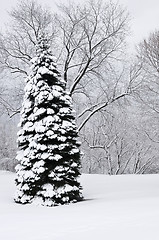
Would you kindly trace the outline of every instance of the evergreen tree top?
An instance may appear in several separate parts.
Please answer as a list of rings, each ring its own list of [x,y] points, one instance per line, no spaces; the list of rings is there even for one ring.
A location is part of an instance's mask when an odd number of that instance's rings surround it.
[[[57,69],[56,59],[53,55],[51,50],[50,49],[50,45],[49,41],[45,36],[43,33],[38,39],[37,41],[36,50],[36,57],[35,57],[31,60],[32,66],[31,65],[32,73],[30,77],[34,77],[36,74],[37,76],[36,78],[38,82],[41,78],[40,75],[44,77],[43,78],[48,80],[51,79],[51,81],[48,81],[52,84],[59,85],[65,90],[66,83],[64,79],[62,78],[60,73]],[[28,78],[27,82],[29,80]]]
[[[36,45],[37,51],[37,53],[40,53],[44,51],[48,51],[50,48],[49,40],[46,38],[44,34],[41,34],[38,38],[37,43],[37,47]]]

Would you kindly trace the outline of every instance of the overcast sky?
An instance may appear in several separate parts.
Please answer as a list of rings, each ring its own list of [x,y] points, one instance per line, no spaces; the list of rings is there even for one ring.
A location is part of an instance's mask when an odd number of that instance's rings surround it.
[[[158,29],[159,31],[159,0],[118,0],[119,3],[123,4],[123,6],[127,7],[131,17],[131,27],[132,35],[130,39],[129,37],[129,41],[132,41],[134,45],[135,44],[142,40],[145,36],[146,38],[150,32],[155,30]],[[9,11],[12,7],[16,5],[17,0],[1,0],[0,15],[1,23],[0,21],[0,26],[3,27],[5,22],[8,20],[7,15],[7,11]],[[55,2],[55,0],[38,0],[40,3],[45,4],[53,8],[53,2]],[[76,1],[78,0],[73,0]]]

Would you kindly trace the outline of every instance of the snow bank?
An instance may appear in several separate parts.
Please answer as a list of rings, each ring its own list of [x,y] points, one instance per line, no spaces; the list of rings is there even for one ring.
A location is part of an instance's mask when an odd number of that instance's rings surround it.
[[[94,240],[99,239],[103,240],[107,239],[112,240],[159,240],[159,230],[158,226],[159,216],[159,175],[128,175],[116,176],[94,175],[82,175],[81,180],[84,190],[85,201],[63,206],[54,207],[50,208],[31,205],[21,205],[14,203],[13,196],[15,191],[14,180],[15,175],[12,173],[0,171],[0,239],[5,240],[75,240]]]

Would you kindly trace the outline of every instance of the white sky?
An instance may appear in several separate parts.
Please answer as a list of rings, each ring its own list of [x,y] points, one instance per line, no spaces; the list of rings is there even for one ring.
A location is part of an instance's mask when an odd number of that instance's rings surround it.
[[[127,7],[128,11],[130,12],[131,20],[131,29],[132,35],[129,39],[129,41],[133,42],[133,44],[135,44],[142,40],[145,36],[146,38],[150,32],[159,29],[159,0],[118,0],[119,3],[123,4],[123,6]],[[8,16],[7,11],[9,11],[12,7],[16,5],[17,0],[1,0],[0,15],[0,27],[3,27],[8,18],[6,17]],[[54,8],[53,6],[55,1],[58,2],[58,0],[38,0],[40,3],[45,4],[49,6],[53,9]],[[60,1],[64,1],[66,0],[62,0]],[[78,0],[73,0],[76,1]]]
[[[131,21],[131,25],[132,35],[131,40],[135,43],[139,42],[140,41],[144,38],[146,38],[149,34],[151,32],[157,29],[159,30],[159,0],[119,0],[119,3],[121,3],[125,6],[126,6],[128,10],[130,13],[132,19]]]

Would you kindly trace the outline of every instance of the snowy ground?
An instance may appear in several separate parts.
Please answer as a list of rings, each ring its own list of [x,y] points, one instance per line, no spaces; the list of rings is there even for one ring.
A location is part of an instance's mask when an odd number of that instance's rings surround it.
[[[15,189],[14,182],[14,174],[2,171],[0,171],[0,240],[98,240],[96,239],[105,240],[159,240],[159,175],[128,175],[116,176],[94,175],[84,175],[81,177],[81,181],[84,188],[84,195],[86,200],[82,202],[65,206],[52,207],[52,208],[29,205],[19,205],[13,202],[13,197]]]

